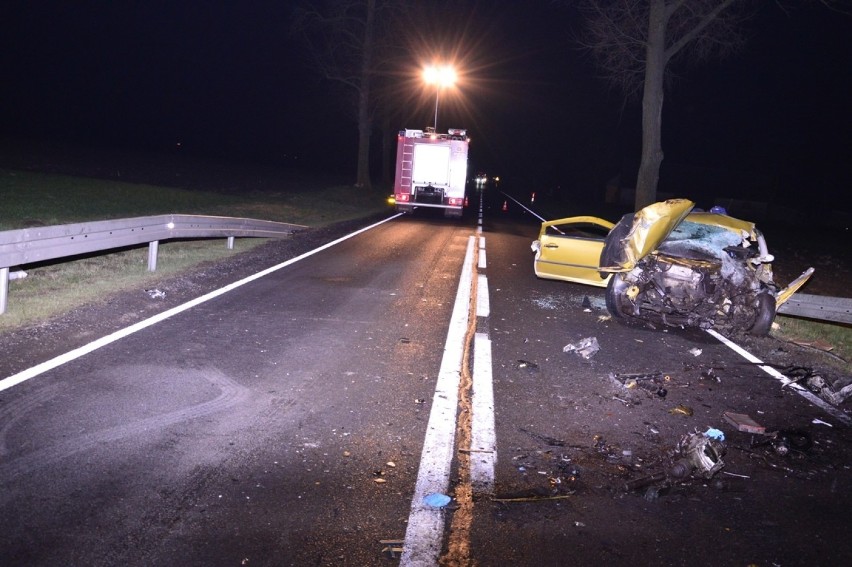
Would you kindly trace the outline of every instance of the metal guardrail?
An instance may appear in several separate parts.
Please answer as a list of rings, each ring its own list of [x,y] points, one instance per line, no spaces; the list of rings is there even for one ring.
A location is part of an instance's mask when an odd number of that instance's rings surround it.
[[[778,313],[786,315],[795,316],[826,321],[833,321],[852,325],[852,298],[845,298],[795,293],[778,309]]]
[[[227,247],[232,250],[235,237],[287,238],[305,226],[254,219],[192,215],[172,214],[166,215],[120,219],[0,231],[0,315],[6,310],[8,292],[9,268],[16,266],[23,266],[39,262],[148,243],[148,271],[155,271],[159,240],[227,237]]]

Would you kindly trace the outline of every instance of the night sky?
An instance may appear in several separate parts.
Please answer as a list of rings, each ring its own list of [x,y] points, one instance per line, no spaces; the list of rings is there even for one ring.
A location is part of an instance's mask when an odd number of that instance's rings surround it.
[[[354,175],[356,126],[344,92],[312,70],[303,48],[289,32],[294,3],[265,1],[15,1],[0,6],[0,72],[0,136],[8,139],[25,138],[91,146],[177,152],[228,160],[318,168]],[[397,70],[399,94],[409,110],[391,129],[426,127],[434,119],[434,93],[418,81],[419,66],[435,53],[456,54],[463,78],[457,89],[440,98],[439,129],[466,127],[472,137],[471,157],[475,169],[503,176],[507,183],[541,190],[559,186],[568,194],[599,189],[604,180],[618,173],[634,175],[641,145],[639,104],[624,105],[620,94],[595,77],[593,62],[572,41],[582,22],[568,3],[458,1],[430,11],[430,20],[416,30],[398,31],[417,40],[406,56],[411,68]],[[785,15],[774,2],[768,2],[749,23],[746,49],[732,58],[679,71],[672,89],[667,92],[663,119],[664,175],[670,170],[735,172],[774,179],[783,198],[841,199],[847,207],[852,183],[852,72],[852,17],[831,12],[813,3]],[[381,131],[376,129],[373,152],[379,153]],[[375,179],[379,179],[379,159],[375,158]]]

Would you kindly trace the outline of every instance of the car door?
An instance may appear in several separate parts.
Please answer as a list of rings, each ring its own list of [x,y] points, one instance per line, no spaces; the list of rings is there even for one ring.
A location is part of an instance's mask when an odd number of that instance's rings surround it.
[[[601,278],[598,270],[601,251],[603,247],[605,237],[614,224],[598,217],[571,217],[543,223],[538,240],[533,243],[533,249],[536,253],[534,264],[534,271],[538,277],[580,283],[602,287],[606,286],[608,278]]]

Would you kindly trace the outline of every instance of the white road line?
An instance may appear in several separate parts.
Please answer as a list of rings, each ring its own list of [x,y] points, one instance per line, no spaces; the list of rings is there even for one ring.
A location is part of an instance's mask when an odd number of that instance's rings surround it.
[[[492,356],[491,342],[486,334],[477,332],[474,337],[474,358],[472,396],[472,408],[470,468],[471,483],[475,494],[492,494],[495,477],[495,464],[497,459],[492,372]]]
[[[714,337],[747,360],[758,365],[759,368],[780,382],[785,386],[795,391],[813,404],[819,407],[836,419],[848,426],[852,425],[852,419],[844,413],[840,411],[798,384],[793,382],[788,378],[732,341],[712,329],[707,329],[707,333]]]
[[[336,245],[344,241],[396,218],[402,215],[398,213],[388,218],[349,234],[303,254],[206,294],[181,305],[175,307],[144,320],[42,363],[8,377],[0,381],[0,391],[5,390],[87,354],[196,306],[206,302],[244,285]]]
[[[469,239],[454,307],[452,313],[428,423],[400,562],[400,566],[437,566],[441,550],[444,530],[444,511],[427,505],[424,501],[426,496],[437,493],[444,494],[448,492],[452,461],[455,450],[455,436],[458,406],[458,391],[463,360],[465,337],[468,328],[474,255],[474,236]]]
[[[488,317],[490,314],[490,297],[487,285],[487,277],[484,275],[478,275],[477,293],[476,302],[476,317]]]

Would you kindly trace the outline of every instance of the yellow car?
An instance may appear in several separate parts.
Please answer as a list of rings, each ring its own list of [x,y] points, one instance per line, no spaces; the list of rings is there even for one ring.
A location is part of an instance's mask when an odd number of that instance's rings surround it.
[[[693,212],[694,202],[684,199],[672,199],[650,205],[637,212],[626,215],[616,224],[590,215],[543,222],[538,238],[531,246],[535,253],[534,270],[538,277],[605,287],[607,310],[617,319],[680,327],[717,328],[724,331],[745,331],[760,335],[768,334],[777,308],[805,283],[814,269],[809,270],[784,290],[779,291],[773,280],[771,263],[773,259],[763,237],[754,224],[716,212]]]

